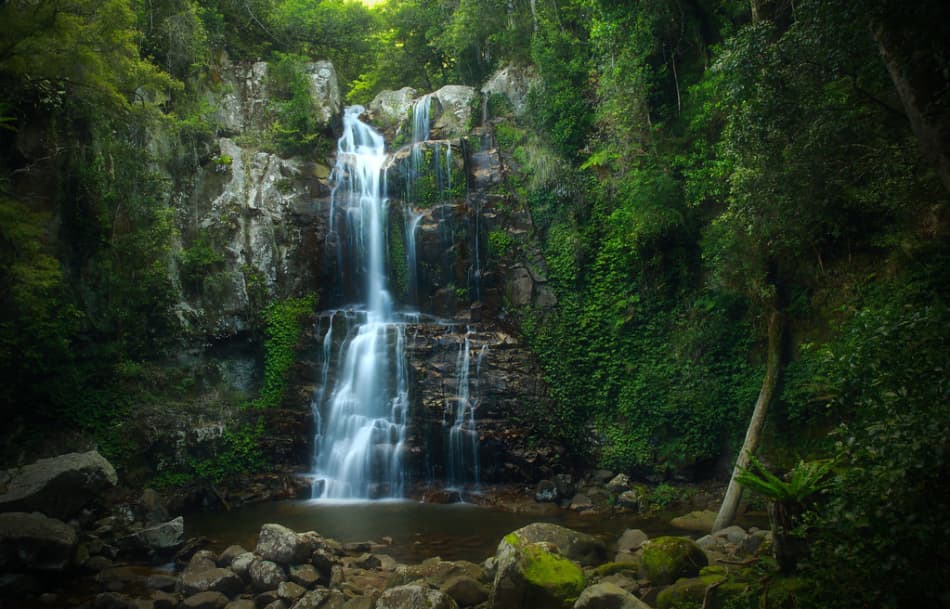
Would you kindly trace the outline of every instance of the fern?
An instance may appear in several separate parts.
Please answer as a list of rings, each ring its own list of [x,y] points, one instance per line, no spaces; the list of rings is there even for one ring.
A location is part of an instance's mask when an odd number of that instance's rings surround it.
[[[799,503],[825,488],[830,483],[829,476],[835,464],[834,460],[800,461],[790,472],[789,480],[785,481],[769,471],[756,457],[750,456],[750,467],[740,472],[736,478],[737,482],[750,490],[776,502],[787,503]]]

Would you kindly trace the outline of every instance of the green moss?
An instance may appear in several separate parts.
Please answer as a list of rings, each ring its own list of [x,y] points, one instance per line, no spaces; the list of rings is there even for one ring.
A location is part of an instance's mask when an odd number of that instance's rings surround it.
[[[520,547],[520,540],[516,533],[510,533],[504,537],[504,541],[513,547],[516,548]]]
[[[389,226],[389,256],[390,280],[395,295],[408,296],[408,284],[409,270],[407,264],[403,223],[398,221],[392,221],[402,218],[397,215],[390,219]]]
[[[558,602],[565,607],[571,607],[587,583],[580,566],[565,558],[547,551],[543,546],[536,544],[529,544],[521,549],[522,553],[521,562],[522,572],[527,582],[544,593],[538,596],[547,596],[549,602]]]
[[[594,571],[595,574],[602,577],[625,571],[632,571],[637,572],[639,569],[639,564],[632,562],[608,562],[597,567]]]
[[[691,539],[680,537],[659,537],[645,545],[641,561],[644,575],[655,584],[662,585],[671,583],[681,577],[690,577],[698,574],[701,568],[707,565],[708,560],[700,548]]]
[[[724,609],[728,607],[737,607],[748,606],[748,603],[744,604],[739,599],[749,596],[749,584],[736,581],[727,581],[725,575],[708,575],[697,578],[682,579],[659,593],[657,600],[657,609],[701,609],[705,601],[707,609]]]

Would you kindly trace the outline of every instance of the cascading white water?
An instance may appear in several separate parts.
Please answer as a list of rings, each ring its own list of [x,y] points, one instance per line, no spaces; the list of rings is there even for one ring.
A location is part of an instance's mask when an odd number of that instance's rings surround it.
[[[447,415],[443,420],[443,425],[448,427],[446,450],[446,486],[459,488],[467,484],[479,482],[478,434],[475,415],[480,397],[478,387],[482,364],[488,352],[488,345],[483,345],[476,358],[476,367],[474,379],[471,374],[471,328],[469,328],[460,347],[456,363],[456,376],[457,384],[456,395],[450,405],[452,412],[452,418],[450,426]]]
[[[333,314],[324,341],[324,367],[321,387],[315,394],[315,422],[318,426],[315,440],[314,497],[338,499],[401,496],[404,479],[401,455],[405,440],[408,409],[408,369],[405,359],[405,324],[394,321],[391,298],[386,290],[385,257],[386,204],[383,166],[385,161],[384,141],[381,135],[359,120],[364,108],[356,105],[345,110],[343,134],[338,143],[337,161],[331,176],[334,185],[331,195],[331,209],[344,208],[348,235],[357,259],[349,261],[356,274],[364,276],[365,309],[352,308],[358,322],[346,330],[336,363],[337,376],[329,379],[333,332]]]

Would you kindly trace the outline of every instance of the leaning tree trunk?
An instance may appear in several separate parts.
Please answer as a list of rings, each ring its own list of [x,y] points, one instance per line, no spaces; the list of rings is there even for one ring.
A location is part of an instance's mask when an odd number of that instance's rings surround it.
[[[950,9],[945,3],[931,0],[916,3],[910,8],[894,2],[886,3],[884,9],[871,18],[871,28],[884,62],[898,94],[924,157],[932,163],[945,188],[950,192],[950,78],[945,64],[950,48],[943,29],[950,18]]]
[[[722,504],[713,525],[712,533],[733,524],[742,492],[742,487],[736,481],[737,474],[748,467],[750,457],[758,445],[768,408],[778,383],[782,361],[784,329],[784,314],[776,310],[769,316],[767,370],[758,396],[742,447],[739,454]]]

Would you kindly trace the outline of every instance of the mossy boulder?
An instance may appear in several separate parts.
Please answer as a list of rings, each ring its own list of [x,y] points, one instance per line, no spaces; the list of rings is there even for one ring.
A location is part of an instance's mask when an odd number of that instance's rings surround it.
[[[557,547],[557,553],[584,566],[593,566],[603,563],[607,557],[606,544],[601,540],[593,536],[551,523],[532,523],[509,534],[516,537],[521,544],[537,543],[541,542],[552,544]]]
[[[695,542],[688,538],[667,536],[654,539],[644,544],[641,560],[641,574],[657,585],[664,585],[671,584],[679,578],[697,576],[701,568],[708,564],[708,559],[702,550]]]
[[[500,543],[495,557],[497,568],[490,598],[490,608],[495,609],[520,609],[524,607],[543,607],[547,609],[570,609],[586,585],[586,579],[579,565],[556,553],[556,547],[547,542],[524,543],[515,533],[506,536]]]
[[[729,605],[731,599],[739,598],[747,593],[749,586],[745,583],[727,580],[726,576],[721,574],[709,574],[694,578],[682,579],[660,592],[657,598],[657,609],[683,609],[694,608],[699,609],[704,606],[708,609],[721,609]]]

